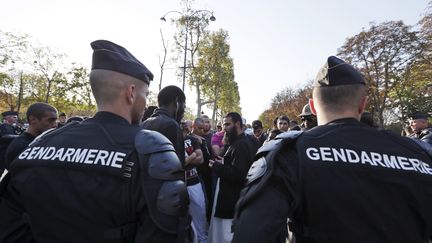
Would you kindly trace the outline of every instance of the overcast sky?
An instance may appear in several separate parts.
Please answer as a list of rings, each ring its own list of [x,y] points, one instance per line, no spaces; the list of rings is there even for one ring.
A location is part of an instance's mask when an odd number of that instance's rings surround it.
[[[343,45],[345,39],[358,33],[364,28],[368,28],[370,22],[380,22],[394,20],[402,20],[409,25],[416,24],[427,7],[428,0],[306,0],[302,1],[284,0],[196,0],[193,6],[197,9],[205,9],[213,11],[217,20],[209,25],[209,30],[217,30],[221,28],[228,31],[230,37],[231,55],[234,61],[235,78],[239,85],[243,115],[249,124],[270,106],[271,99],[280,91],[287,87],[299,87],[313,78],[328,56],[336,54],[338,48]],[[90,67],[92,50],[89,43],[97,39],[105,39],[110,40],[127,48],[155,74],[155,80],[149,89],[156,92],[159,78],[158,56],[162,54],[162,44],[159,32],[161,28],[166,34],[166,39],[173,43],[170,22],[160,22],[160,17],[169,10],[181,10],[180,0],[75,0],[71,1],[53,0],[17,0],[1,2],[0,29],[4,31],[17,31],[30,34],[42,43],[68,55],[71,60]],[[181,81],[175,75],[175,69],[167,69],[163,85],[175,84],[181,87]],[[192,92],[187,90],[187,106],[196,110],[196,102]]]

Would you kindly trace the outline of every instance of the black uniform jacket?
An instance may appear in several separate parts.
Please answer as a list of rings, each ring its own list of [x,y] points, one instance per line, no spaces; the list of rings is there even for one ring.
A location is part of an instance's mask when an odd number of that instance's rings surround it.
[[[294,223],[290,228],[297,233],[297,242],[318,242],[322,243],[355,242],[383,243],[387,242],[414,243],[428,242],[432,234],[432,160],[414,141],[366,126],[354,119],[340,119],[304,132],[295,143],[288,143],[268,163],[272,169],[271,176],[262,189],[239,209],[239,217],[235,225],[233,243],[246,242],[281,242],[279,237],[286,227],[286,221],[289,217]]]
[[[0,136],[2,136],[10,134],[17,134],[15,128],[11,125],[4,123],[2,124],[0,124]]]
[[[420,132],[411,134],[410,137],[418,139],[426,143],[427,143],[432,146],[432,128],[429,127],[422,130]]]
[[[242,132],[237,138],[229,147],[224,156],[224,164],[214,162],[213,169],[216,175],[220,178],[219,187],[219,194],[218,192],[214,216],[221,218],[233,218],[234,214],[235,205],[239,197],[240,192],[245,182],[246,176],[250,166],[252,164],[255,151],[254,146],[249,138]]]
[[[122,242],[126,239],[134,239],[127,242],[172,242],[176,235],[168,235],[158,229],[150,218],[145,202],[142,182],[143,180],[140,165],[137,161],[137,155],[134,149],[134,139],[140,128],[129,124],[127,120],[108,112],[98,112],[94,117],[77,124],[68,125],[54,131],[22,152],[10,165],[11,180],[0,204],[0,242],[27,242],[28,234],[31,233],[38,243],[71,243]],[[134,162],[135,166],[128,168],[126,161]],[[17,219],[21,214],[24,224]],[[30,226],[31,232],[27,231]]]
[[[29,133],[25,132],[22,134],[18,136],[20,137],[15,138],[9,145],[7,149],[5,157],[6,169],[8,169],[10,163],[35,139],[35,136]]]
[[[182,131],[177,121],[169,116],[167,110],[163,108],[157,108],[151,117],[144,121],[142,125],[141,124],[142,128],[159,132],[169,139],[173,145],[180,160],[183,166],[185,162],[184,139]]]

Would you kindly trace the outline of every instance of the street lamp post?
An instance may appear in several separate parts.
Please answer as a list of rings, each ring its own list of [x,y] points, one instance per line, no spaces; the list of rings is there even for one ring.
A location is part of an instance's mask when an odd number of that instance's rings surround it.
[[[199,13],[208,13],[211,15],[209,19],[211,21],[215,21],[216,19],[214,16],[212,11],[206,10],[197,10],[187,9],[186,13],[185,13],[178,11],[169,11],[164,14],[160,19],[162,21],[166,22],[166,16],[171,13],[175,13],[180,14],[181,17],[185,19],[185,39],[184,50],[183,71],[183,75],[182,80],[183,78],[182,90],[184,91],[185,87],[187,58],[188,39],[189,25],[189,20],[194,16]]]

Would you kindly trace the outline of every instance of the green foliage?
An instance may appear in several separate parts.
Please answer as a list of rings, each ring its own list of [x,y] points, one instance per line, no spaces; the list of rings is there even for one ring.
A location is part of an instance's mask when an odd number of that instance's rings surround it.
[[[224,115],[229,112],[234,111],[241,113],[240,102],[240,97],[237,84],[234,79],[234,66],[232,58],[230,56],[230,46],[228,42],[229,36],[227,32],[221,29],[206,36],[200,44],[199,51],[199,58],[198,63],[192,73],[192,79],[195,85],[199,85],[201,89],[202,100],[204,100],[203,104],[207,104],[213,111],[212,120],[216,120],[216,114]]]
[[[411,30],[412,28],[406,25],[401,21],[389,21],[377,25],[373,23],[368,30],[365,30],[354,36],[347,39],[346,43],[339,49],[339,56],[355,66],[363,73],[368,86],[369,104],[368,109],[377,119],[381,127],[386,124],[384,112],[396,106],[395,100],[390,96],[405,81],[410,82],[412,81],[404,79],[410,71],[415,61],[422,51],[421,44],[418,37],[418,33]],[[405,99],[399,99],[400,102]],[[397,93],[402,95],[402,92]],[[407,104],[401,103],[405,106]]]
[[[48,47],[39,44],[27,35],[12,33],[5,33],[0,30],[0,106],[1,110],[12,110],[23,111],[30,105],[35,102],[46,102],[51,104],[56,107],[59,111],[65,112],[71,115],[92,115],[96,109],[88,80],[88,70],[83,67],[78,67],[71,64],[68,65],[63,63],[65,55],[60,53],[56,53]]]
[[[193,121],[196,117],[193,113],[193,112],[190,108],[187,107],[186,106],[185,111],[184,115],[183,120],[189,120]]]
[[[403,130],[408,115],[416,111],[432,112],[432,1],[416,28],[406,25],[401,21],[391,21],[378,24],[372,23],[369,28],[347,39],[345,43],[338,51],[341,58],[352,64],[361,71],[367,83],[369,100],[368,109],[372,114],[379,125],[397,131]],[[273,100],[270,108],[260,115],[260,119],[266,127],[271,127],[273,119],[283,113],[293,118],[302,110],[300,103],[305,104],[309,95],[304,95],[312,90],[307,86],[303,89],[287,89],[277,94]]]
[[[260,115],[259,119],[263,122],[263,126],[266,128],[272,128],[273,124],[273,120],[277,117],[282,115],[286,115],[292,120],[297,120],[298,115],[301,113],[303,106],[307,104],[312,92],[312,81],[309,81],[304,87],[300,88],[287,88],[277,94],[272,100],[270,108],[265,111]]]
[[[2,67],[8,63],[14,61],[20,61],[24,52],[25,52],[28,47],[29,41],[29,36],[24,34],[19,33],[5,32],[0,29],[0,67]]]

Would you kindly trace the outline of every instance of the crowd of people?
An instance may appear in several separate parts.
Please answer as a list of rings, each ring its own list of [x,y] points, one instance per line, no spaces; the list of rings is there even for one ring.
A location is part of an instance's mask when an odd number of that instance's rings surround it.
[[[365,108],[367,101],[365,82],[358,70],[336,57],[329,57],[315,80],[312,98],[297,117],[292,119],[283,114],[275,118],[271,128],[265,129],[260,119],[249,124],[238,112],[229,112],[213,127],[209,116],[203,115],[192,120],[183,119],[187,100],[182,90],[176,86],[166,86],[157,94],[158,106],[147,106],[146,101],[153,74],[125,48],[109,41],[99,40],[91,43],[93,52],[90,82],[98,112],[92,117],[69,117],[47,103],[34,103],[26,110],[27,127],[17,126],[17,112],[2,112],[0,151],[1,174],[5,169],[0,188],[0,242],[181,242],[214,243],[239,242],[426,242],[432,239],[432,130],[428,125],[428,114],[418,112],[410,116],[410,133],[405,137],[377,128]]]

